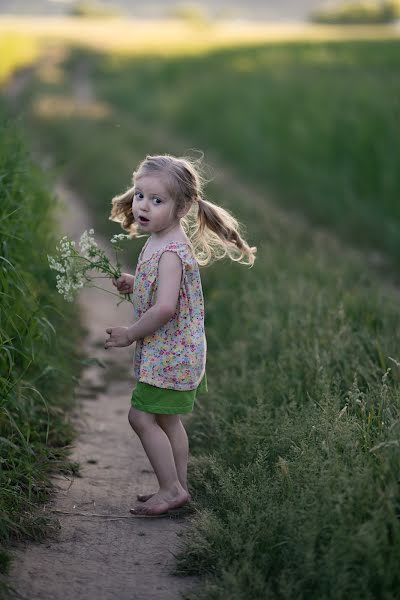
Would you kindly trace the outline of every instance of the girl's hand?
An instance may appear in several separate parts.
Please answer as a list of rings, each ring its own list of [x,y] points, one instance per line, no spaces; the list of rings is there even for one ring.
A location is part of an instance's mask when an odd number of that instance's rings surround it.
[[[106,340],[104,347],[106,350],[110,347],[123,347],[131,345],[133,342],[133,340],[129,338],[128,327],[111,327],[106,329],[106,333],[110,334],[110,338]]]
[[[114,286],[116,286],[118,291],[123,294],[130,294],[133,292],[134,276],[127,273],[122,273],[120,277],[112,280]]]

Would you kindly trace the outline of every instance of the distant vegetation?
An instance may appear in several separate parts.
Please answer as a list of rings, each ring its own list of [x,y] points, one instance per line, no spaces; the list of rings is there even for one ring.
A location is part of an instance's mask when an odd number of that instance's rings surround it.
[[[165,14],[169,17],[174,17],[182,20],[189,24],[197,26],[207,26],[219,20],[231,18],[240,14],[239,9],[225,7],[217,8],[211,12],[208,7],[203,5],[186,3],[179,3],[167,9]]]
[[[335,6],[314,11],[310,16],[310,20],[316,23],[337,24],[381,24],[393,22],[400,18],[400,0],[394,0],[370,1],[366,0],[341,2]]]
[[[121,16],[121,11],[117,7],[97,2],[93,0],[79,0],[70,8],[70,15],[78,17],[86,17],[90,18],[97,17],[101,18]]]
[[[190,24],[199,25],[205,25],[210,22],[210,17],[205,7],[195,4],[178,4],[166,10],[166,15],[170,17],[175,17],[183,20]]]

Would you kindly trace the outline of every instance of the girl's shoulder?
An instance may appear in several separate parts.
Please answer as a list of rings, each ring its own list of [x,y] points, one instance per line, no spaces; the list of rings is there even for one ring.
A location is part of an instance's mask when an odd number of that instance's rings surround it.
[[[173,240],[165,241],[164,244],[159,247],[150,248],[149,239],[144,246],[138,260],[138,266],[146,264],[150,267],[153,265],[157,265],[160,257],[163,252],[168,251],[176,252],[181,259],[187,271],[191,267],[197,262],[194,256],[193,248],[190,241],[182,239],[175,239]]]
[[[185,270],[191,270],[197,264],[191,243],[186,241],[180,240],[172,240],[159,250],[159,257],[165,251],[170,251],[174,252],[178,255],[181,260]]]

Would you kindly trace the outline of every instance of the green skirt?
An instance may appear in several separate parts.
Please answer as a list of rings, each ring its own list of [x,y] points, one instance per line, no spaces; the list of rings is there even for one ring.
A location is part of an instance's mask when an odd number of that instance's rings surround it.
[[[197,388],[190,390],[180,390],[161,388],[141,381],[137,382],[132,394],[131,405],[136,409],[147,412],[161,414],[174,414],[187,413],[193,410],[194,403],[197,393],[208,393],[207,377],[205,372],[203,377]]]

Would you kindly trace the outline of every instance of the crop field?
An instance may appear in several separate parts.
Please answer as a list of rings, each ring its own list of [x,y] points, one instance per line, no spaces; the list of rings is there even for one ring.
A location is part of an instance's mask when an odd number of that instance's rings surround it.
[[[129,41],[120,31],[130,23],[92,25],[93,39],[83,24],[79,31],[66,21],[51,38],[48,25],[15,23],[16,33],[41,42],[41,59],[29,78],[18,109],[30,145],[52,157],[53,170],[78,192],[92,212],[95,229],[107,235],[120,232],[118,226],[108,220],[111,198],[129,187],[133,169],[146,154],[205,155],[206,198],[229,209],[244,224],[246,241],[258,248],[255,266],[250,269],[225,259],[201,270],[206,310],[208,394],[197,403],[188,425],[191,452],[190,481],[199,510],[183,539],[185,548],[177,559],[177,572],[203,576],[203,584],[190,600],[397,598],[400,587],[399,459],[400,409],[400,330],[398,265],[400,261],[399,142],[396,126],[400,108],[400,45],[397,32],[390,28],[317,28],[243,31],[191,30],[176,22],[176,29],[148,23],[131,31]],[[142,244],[134,241],[126,259],[134,266]],[[100,41],[100,29],[107,26],[107,36]]]

